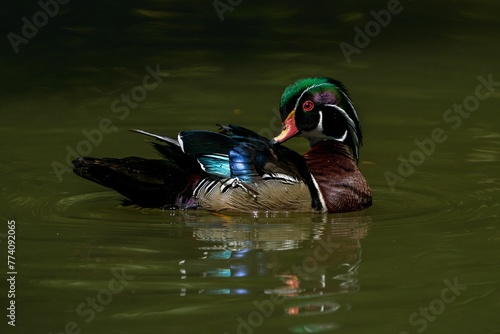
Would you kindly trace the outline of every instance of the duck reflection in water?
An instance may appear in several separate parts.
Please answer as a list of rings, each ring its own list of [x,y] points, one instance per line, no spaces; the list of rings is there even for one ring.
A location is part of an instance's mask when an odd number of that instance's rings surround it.
[[[355,292],[359,290],[357,271],[361,261],[361,239],[367,235],[369,217],[355,216],[334,217],[327,215],[300,215],[301,222],[297,224],[297,215],[290,219],[281,215],[252,220],[225,216],[223,223],[218,216],[216,224],[205,221],[187,223],[192,227],[195,239],[201,243],[198,248],[204,253],[200,260],[183,262],[181,270],[183,278],[197,276],[227,278],[216,282],[217,287],[199,290],[194,293],[213,294],[246,294],[267,295],[270,300],[276,300],[275,304],[286,302],[284,306],[284,313],[288,315],[309,315],[335,311],[341,306],[333,299],[339,294]],[[258,286],[258,281],[264,282],[269,286]],[[269,284],[269,277],[274,277],[274,283]],[[183,290],[180,295],[185,295],[189,291]]]

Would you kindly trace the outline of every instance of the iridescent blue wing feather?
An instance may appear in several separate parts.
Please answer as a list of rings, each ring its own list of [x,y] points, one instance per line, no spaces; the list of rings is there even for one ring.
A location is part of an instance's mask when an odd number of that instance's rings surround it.
[[[256,181],[261,179],[261,175],[256,171],[255,157],[258,152],[250,144],[246,143],[240,143],[239,145],[234,147],[229,153],[229,165],[230,163],[232,177],[237,177],[244,182],[249,182]]]

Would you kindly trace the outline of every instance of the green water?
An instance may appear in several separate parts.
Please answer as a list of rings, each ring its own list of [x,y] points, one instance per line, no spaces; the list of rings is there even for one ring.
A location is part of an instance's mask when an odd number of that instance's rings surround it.
[[[1,329],[9,333],[499,333],[500,235],[499,231],[500,139],[497,116],[500,94],[499,4],[492,1],[402,1],[368,41],[357,45],[355,27],[377,29],[372,13],[389,8],[386,1],[282,3],[242,2],[219,16],[211,1],[143,1],[103,2],[89,1],[59,5],[58,13],[16,52],[6,37],[0,47],[2,133],[0,229]],[[120,206],[120,195],[68,173],[66,160],[74,153],[95,156],[157,156],[142,136],[126,131],[132,127],[172,136],[182,129],[216,129],[215,123],[236,123],[271,137],[280,130],[276,110],[283,88],[300,77],[326,75],[341,80],[349,89],[362,122],[365,137],[359,166],[374,191],[374,207],[364,211],[340,215],[268,213],[225,215],[196,211],[141,210]],[[40,8],[37,3],[19,2],[1,10],[3,32],[21,34],[23,15],[31,20]],[[15,257],[13,270],[7,267],[9,225],[15,220]],[[8,271],[15,271],[15,297],[9,297]],[[15,300],[15,327],[8,325],[8,304]],[[303,152],[307,149],[305,140],[294,139],[286,145]],[[358,49],[347,60],[340,47],[342,42]],[[155,78],[149,72],[158,69],[163,73]]]

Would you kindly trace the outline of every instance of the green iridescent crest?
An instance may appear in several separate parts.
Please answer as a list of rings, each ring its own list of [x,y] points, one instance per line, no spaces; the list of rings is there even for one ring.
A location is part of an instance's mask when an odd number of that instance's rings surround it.
[[[291,85],[287,87],[282,95],[280,103],[280,107],[282,108],[294,97],[299,97],[302,92],[308,88],[313,86],[327,83],[331,83],[331,80],[328,78],[319,77],[321,78],[306,78],[298,81]]]

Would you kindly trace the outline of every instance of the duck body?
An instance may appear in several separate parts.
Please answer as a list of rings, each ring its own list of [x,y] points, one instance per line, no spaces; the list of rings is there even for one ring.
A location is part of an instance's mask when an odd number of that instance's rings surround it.
[[[310,78],[299,81],[288,87],[282,97],[280,110],[283,122],[283,132],[271,140],[252,131],[236,125],[220,126],[220,132],[199,130],[179,132],[177,139],[166,137],[139,130],[131,130],[156,139],[150,142],[160,154],[163,159],[147,159],[136,157],[120,158],[79,158],[74,161],[74,172],[80,176],[115,190],[125,196],[129,202],[144,207],[154,207],[188,209],[201,208],[212,211],[251,212],[255,211],[328,212],[343,212],[363,209],[371,206],[371,191],[366,181],[357,167],[357,154],[361,138],[361,132],[356,114],[349,99],[340,83],[329,78]],[[304,156],[280,144],[297,135],[306,137],[312,146]],[[323,103],[327,106],[313,112],[314,107],[320,107]],[[339,99],[353,111],[343,107]]]

